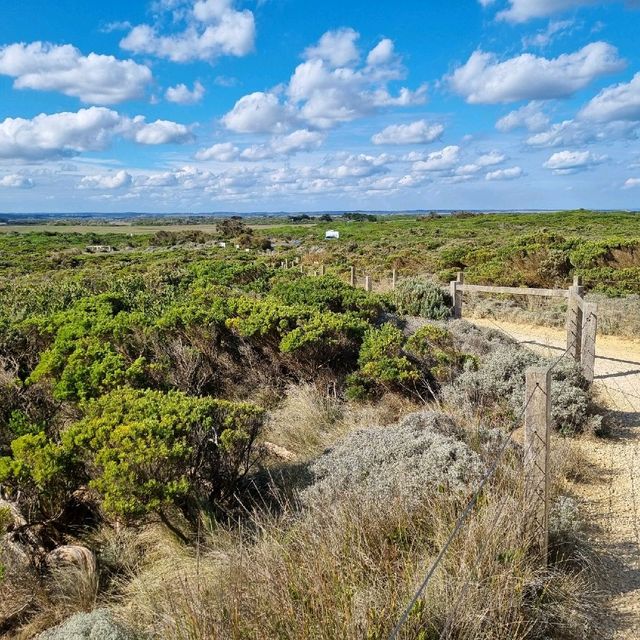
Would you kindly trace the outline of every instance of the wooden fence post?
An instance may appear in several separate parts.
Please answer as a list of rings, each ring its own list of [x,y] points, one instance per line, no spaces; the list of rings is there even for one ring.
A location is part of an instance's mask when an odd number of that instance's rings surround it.
[[[325,275],[325,265],[323,264],[321,264],[320,269],[320,275],[323,276]]]
[[[371,292],[372,290],[372,284],[371,279],[369,275],[366,275],[365,278],[364,283],[364,287],[367,292]]]
[[[596,335],[597,327],[597,319],[598,305],[595,303],[585,302],[582,309],[583,321],[582,341],[581,350],[581,366],[583,375],[590,384],[594,379]]]
[[[566,325],[567,339],[567,347],[569,355],[573,358],[575,362],[581,363],[582,331],[583,321],[582,300],[584,293],[584,288],[582,285],[582,280],[580,276],[575,276],[573,284],[569,289],[567,311]]]
[[[397,269],[394,267],[392,271],[392,283],[391,281],[392,290],[394,290],[396,289],[397,279]]]
[[[355,266],[351,266],[350,269],[350,285],[355,288],[356,280],[356,275]]]
[[[304,266],[301,262],[299,266],[300,272],[304,274],[305,270]]]
[[[456,281],[450,281],[450,293],[453,304],[452,314],[454,319],[458,319],[462,317],[463,294],[460,287],[464,282],[464,277],[462,272],[458,272]]]
[[[289,267],[288,259],[285,259],[284,264],[284,268],[286,269],[290,268]]]
[[[551,416],[551,369],[544,367],[533,367],[526,370],[525,408],[524,459],[525,487],[525,509],[529,518],[535,546],[539,549],[543,561],[547,563],[548,547],[549,487],[549,459]]]

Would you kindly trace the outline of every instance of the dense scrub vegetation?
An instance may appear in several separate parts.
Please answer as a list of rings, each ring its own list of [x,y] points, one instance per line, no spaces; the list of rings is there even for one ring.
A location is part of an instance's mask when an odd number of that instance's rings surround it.
[[[387,635],[428,560],[435,554],[481,473],[489,467],[521,406],[525,368],[542,361],[500,334],[448,319],[451,300],[435,282],[463,268],[471,279],[509,284],[560,285],[577,269],[636,270],[633,240],[597,246],[558,237],[554,228],[533,238],[526,216],[504,216],[476,217],[371,220],[355,216],[336,223],[346,241],[317,247],[326,222],[265,228],[230,219],[214,232],[183,230],[140,235],[40,233],[0,236],[0,635],[27,638],[77,612],[107,605],[136,638],[361,638]],[[540,572],[523,537],[518,536],[521,451],[514,447],[429,599],[412,612],[405,637],[437,637],[446,629],[463,637],[533,637],[578,637],[589,621],[585,611],[568,623],[562,619],[588,581],[582,567],[564,561],[549,572]],[[562,366],[554,373],[554,421],[562,435],[602,428],[590,390],[574,367]],[[404,278],[395,292],[371,293],[344,283],[350,263],[432,275]],[[457,619],[452,594],[480,565],[495,577],[465,601],[470,614]],[[504,548],[497,539],[489,558],[479,552],[495,518],[512,518]],[[328,275],[314,276],[278,266],[281,260],[331,264]],[[101,611],[69,622],[73,628],[117,624]],[[609,214],[616,234],[631,222],[627,215]],[[83,250],[89,244],[110,244],[116,251],[97,255]],[[587,213],[566,214],[566,234],[578,233],[571,223]],[[563,472],[561,466],[552,491],[561,499]],[[511,229],[509,237],[496,236],[495,227]]]

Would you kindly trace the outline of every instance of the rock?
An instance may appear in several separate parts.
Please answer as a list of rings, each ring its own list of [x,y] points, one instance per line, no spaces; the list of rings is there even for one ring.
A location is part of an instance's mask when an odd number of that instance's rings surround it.
[[[123,627],[114,621],[109,611],[101,608],[88,613],[79,613],[70,618],[60,625],[39,635],[37,640],[135,640],[135,636]]]

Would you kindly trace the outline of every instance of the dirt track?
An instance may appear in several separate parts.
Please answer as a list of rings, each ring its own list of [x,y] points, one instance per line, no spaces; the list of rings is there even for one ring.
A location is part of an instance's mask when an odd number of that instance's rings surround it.
[[[575,492],[582,502],[591,526],[589,535],[603,559],[603,581],[601,588],[610,606],[601,614],[601,637],[619,640],[640,639],[640,342],[606,336],[597,338],[595,374],[595,382],[602,402],[611,412],[616,424],[610,438],[586,438],[578,442],[593,470],[592,482],[575,484]],[[558,355],[565,349],[565,334],[561,330],[481,319],[472,321],[479,325],[498,328],[535,350],[549,356]]]

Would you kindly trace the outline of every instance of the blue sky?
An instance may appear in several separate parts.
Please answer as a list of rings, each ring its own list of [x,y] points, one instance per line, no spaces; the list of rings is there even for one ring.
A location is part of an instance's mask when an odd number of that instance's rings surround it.
[[[141,211],[174,212],[450,208],[640,208],[640,53],[640,0],[477,0],[404,2],[267,0],[166,0],[102,3],[25,1],[2,6],[0,24],[0,211]]]

